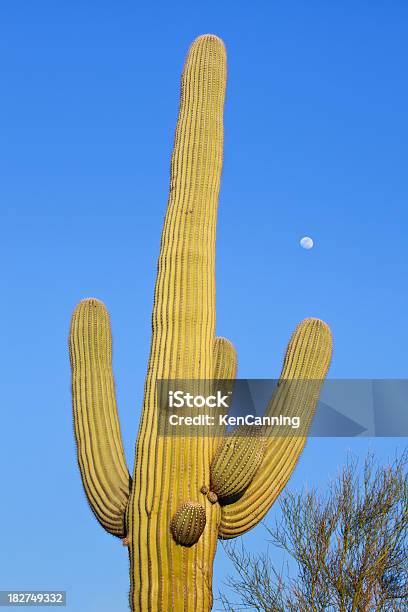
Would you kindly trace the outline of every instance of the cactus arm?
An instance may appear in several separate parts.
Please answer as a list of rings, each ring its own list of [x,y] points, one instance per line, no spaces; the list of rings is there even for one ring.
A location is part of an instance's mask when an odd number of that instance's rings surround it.
[[[213,366],[214,372],[213,376],[215,385],[218,386],[218,381],[222,381],[231,380],[231,385],[226,383],[222,383],[225,390],[227,385],[233,392],[233,382],[236,376],[237,368],[237,358],[236,351],[232,343],[227,339],[223,337],[216,337],[213,344]],[[218,435],[214,436],[212,432],[208,432],[208,438],[210,449],[210,458],[214,456],[215,451],[224,438]],[[210,490],[210,483],[205,482],[204,486]]]
[[[90,505],[100,524],[110,533],[119,537],[125,537],[125,511],[129,496],[130,478],[126,463],[122,442],[116,404],[112,367],[111,334],[108,314],[103,304],[97,300],[92,298],[82,301],[76,308],[72,316],[69,344],[72,373],[73,417],[78,459],[83,485]]]
[[[152,340],[141,421],[137,443],[133,486],[126,517],[129,536],[130,580],[130,606],[133,611],[180,610],[189,611],[210,609],[212,601],[211,586],[212,562],[215,552],[220,511],[219,505],[211,505],[199,490],[209,478],[211,443],[207,437],[158,436],[156,381],[162,379],[212,379],[215,323],[215,229],[222,160],[223,134],[223,110],[226,79],[226,57],[223,43],[216,36],[206,35],[197,39],[190,48],[182,75],[180,108],[171,163],[170,192],[162,236],[152,318]],[[177,544],[171,534],[170,528],[187,502],[194,508],[198,502],[205,508],[206,521],[203,533],[195,545],[188,547]],[[176,530],[182,537],[184,530]]]
[[[216,337],[214,342],[213,351],[214,372],[213,376],[215,380],[235,379],[237,368],[237,358],[235,349],[231,342],[227,339],[222,337]]]
[[[326,324],[318,319],[306,319],[297,327],[289,343],[280,377],[281,381],[289,380],[294,382],[279,386],[265,414],[279,415],[284,408],[284,415],[300,415],[307,431],[313,418],[318,398],[321,384],[327,373],[331,359],[332,343],[330,330]],[[263,460],[253,479],[244,493],[235,503],[223,506],[218,536],[223,539],[233,538],[241,535],[256,525],[266,514],[286,484],[296,465],[307,438],[302,435],[294,437],[270,437],[266,439],[266,448]],[[300,382],[310,379],[310,383]]]

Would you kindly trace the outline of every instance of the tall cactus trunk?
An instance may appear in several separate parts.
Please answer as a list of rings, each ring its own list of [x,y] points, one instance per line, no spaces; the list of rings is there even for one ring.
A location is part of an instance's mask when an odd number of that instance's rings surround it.
[[[212,439],[206,436],[188,437],[158,436],[158,427],[156,381],[160,379],[211,379],[214,375],[213,349],[215,333],[215,242],[217,206],[222,164],[223,132],[223,110],[226,79],[226,58],[223,43],[215,36],[204,36],[195,41],[190,50],[182,75],[180,108],[171,165],[171,180],[169,201],[163,229],[154,302],[152,343],[146,383],[144,404],[137,445],[132,492],[127,515],[127,524],[130,543],[131,604],[133,610],[208,610],[211,606],[212,565],[216,547],[220,510],[219,506],[212,505],[200,491],[201,486],[209,483],[209,469],[212,453]],[[170,534],[170,523],[179,506],[186,501],[198,502],[205,507],[206,527],[196,546],[188,548],[176,543]]]
[[[214,35],[204,35],[195,40],[189,51],[182,76],[180,109],[171,164],[170,193],[162,236],[152,318],[153,334],[132,480],[126,466],[115,400],[109,316],[105,306],[94,298],[83,300],[76,308],[72,318],[69,343],[72,373],[73,410],[78,462],[87,498],[98,521],[111,534],[122,539],[129,549],[130,567],[130,606],[133,612],[206,612],[212,608],[212,567],[218,538],[233,538],[246,532],[259,522],[274,502],[292,473],[305,443],[305,437],[260,438],[249,435],[248,439],[215,438],[209,435],[171,436],[159,435],[159,409],[156,385],[159,380],[210,380],[233,379],[236,373],[236,356],[234,347],[227,339],[215,336],[215,247],[217,206],[222,164],[223,136],[223,112],[226,78],[226,57],[223,42]],[[291,413],[299,409],[307,429],[312,420],[322,379],[326,376],[331,358],[331,335],[328,326],[318,319],[307,319],[300,323],[291,338],[280,379],[316,381],[311,385],[294,386],[289,393],[282,384],[268,407],[268,414],[273,415],[285,407]]]

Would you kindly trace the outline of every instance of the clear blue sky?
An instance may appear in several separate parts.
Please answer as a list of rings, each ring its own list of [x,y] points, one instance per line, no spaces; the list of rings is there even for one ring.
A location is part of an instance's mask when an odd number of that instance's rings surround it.
[[[72,428],[67,334],[71,312],[79,299],[94,295],[104,300],[110,310],[114,336],[114,362],[124,443],[131,468],[149,346],[152,299],[161,228],[167,197],[170,157],[178,106],[180,72],[188,46],[197,35],[211,31],[225,39],[228,55],[228,85],[225,115],[225,160],[220,201],[217,252],[217,333],[230,337],[239,351],[240,377],[276,377],[289,335],[298,321],[308,315],[323,317],[333,329],[335,347],[330,377],[407,377],[407,180],[408,134],[407,111],[408,6],[406,2],[354,1],[163,2],[15,0],[3,3],[0,12],[1,125],[0,178],[2,288],[2,395],[0,588],[67,589],[71,612],[123,612],[127,611],[128,565],[126,550],[98,526],[86,504],[77,469]],[[363,456],[369,440],[310,440],[291,482],[322,484],[344,462],[348,446]],[[405,440],[372,440],[380,460],[404,445]],[[221,552],[215,566],[215,588],[229,567]],[[307,253],[297,245],[304,234],[314,237],[316,247]],[[262,549],[263,528],[248,535],[249,544]]]

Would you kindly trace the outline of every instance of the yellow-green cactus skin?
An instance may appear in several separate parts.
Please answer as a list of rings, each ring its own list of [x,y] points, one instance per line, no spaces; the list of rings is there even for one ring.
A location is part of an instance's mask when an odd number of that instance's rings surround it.
[[[157,380],[170,379],[201,380],[235,379],[237,364],[234,347],[227,339],[215,336],[215,245],[217,208],[223,153],[223,112],[226,81],[226,55],[223,43],[217,36],[205,35],[195,40],[189,50],[182,75],[179,113],[171,162],[170,194],[162,235],[153,307],[151,348],[132,479],[126,466],[117,412],[112,371],[111,336],[109,317],[105,306],[94,298],[82,300],[73,313],[69,341],[72,372],[73,411],[78,461],[87,498],[98,521],[110,533],[122,539],[130,552],[130,607],[135,612],[175,611],[206,612],[212,608],[212,567],[218,538],[233,538],[255,526],[270,508],[291,475],[305,443],[305,437],[259,438],[235,441],[236,453],[229,454],[231,441],[209,436],[160,436],[158,430]],[[317,319],[306,319],[296,329],[289,343],[281,375],[282,380],[316,380],[318,384],[300,388],[280,386],[267,411],[272,415],[285,404],[285,413],[295,410],[310,423],[316,406],[321,381],[326,376],[331,356],[331,334],[326,324]]]

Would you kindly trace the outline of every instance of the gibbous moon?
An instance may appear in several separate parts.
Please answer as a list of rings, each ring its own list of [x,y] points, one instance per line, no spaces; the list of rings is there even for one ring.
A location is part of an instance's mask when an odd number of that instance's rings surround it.
[[[305,249],[308,250],[309,250],[313,247],[314,243],[311,237],[306,236],[300,239],[300,246]]]

